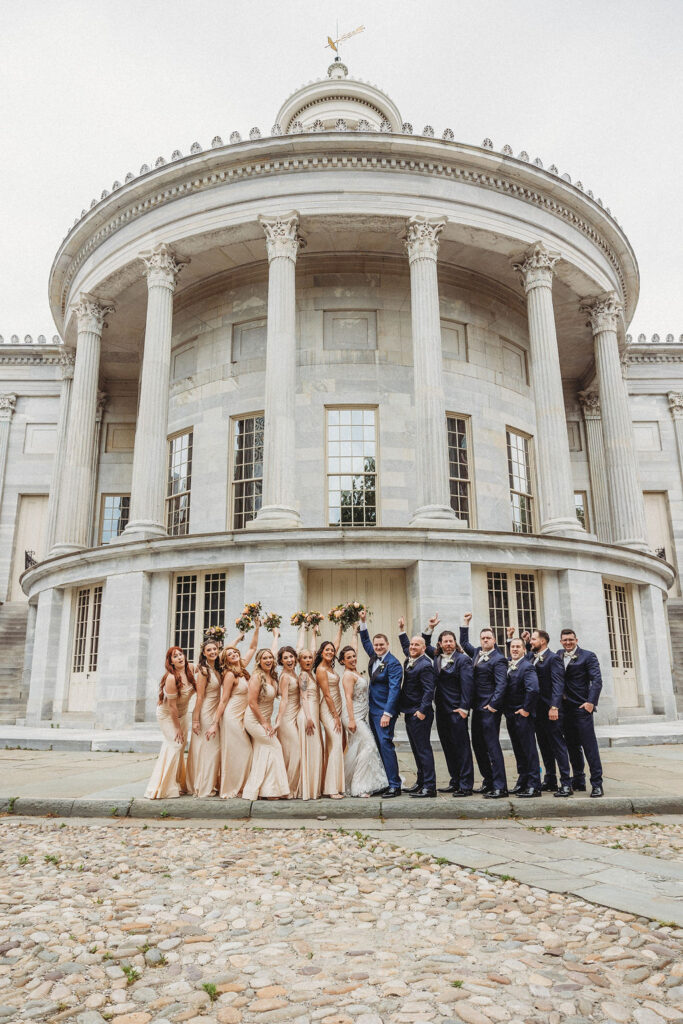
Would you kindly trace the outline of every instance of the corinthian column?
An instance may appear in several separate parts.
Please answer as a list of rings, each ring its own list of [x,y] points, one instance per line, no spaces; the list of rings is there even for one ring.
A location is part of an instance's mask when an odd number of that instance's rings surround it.
[[[148,297],[139,404],[134,447],[129,524],[119,539],[125,541],[147,539],[166,535],[165,506],[167,474],[167,444],[169,389],[172,331],[173,297],[178,275],[184,262],[167,245],[162,244],[140,256],[146,270]]]
[[[612,536],[610,508],[607,480],[600,402],[597,391],[588,390],[579,393],[579,399],[582,407],[585,423],[594,519],[594,532],[600,541],[610,544]]]
[[[670,411],[673,419],[676,438],[679,461],[679,468],[683,479],[683,392],[668,392],[668,398]]]
[[[61,480],[63,474],[66,452],[68,422],[75,362],[75,353],[71,351],[64,351],[60,357],[59,363],[61,372],[61,389],[56,451],[53,469],[48,503],[45,551],[51,551],[55,540],[55,532],[57,527],[58,501]]]
[[[262,507],[248,526],[253,529],[280,529],[302,526],[296,506],[295,414],[296,368],[295,269],[298,251],[303,243],[298,233],[298,213],[294,211],[272,219],[259,218],[265,233],[269,266],[264,421],[264,461]]]
[[[535,452],[538,469],[538,478],[540,533],[564,536],[582,534],[584,530],[576,517],[567,427],[552,296],[552,284],[554,267],[560,258],[558,253],[551,252],[540,242],[530,248],[514,266],[521,274],[526,294],[531,358],[530,362],[531,380],[536,412],[536,439]]]
[[[412,335],[413,345],[415,421],[415,474],[416,508],[410,521],[410,526],[464,528],[466,524],[457,518],[450,504],[446,415],[442,377],[441,328],[437,268],[439,236],[445,225],[445,220],[418,216],[408,221],[404,242],[410,265]]]
[[[101,339],[105,316],[114,308],[103,304],[91,296],[82,295],[74,311],[77,318],[77,345],[63,471],[59,487],[57,525],[53,554],[61,554],[85,548],[89,543],[91,512],[87,499],[91,493],[96,425],[97,391],[100,359]]]
[[[15,394],[2,394],[0,397],[0,507],[1,507],[9,443],[9,438],[11,419],[14,412],[17,398]]]
[[[637,470],[637,460],[626,387],[622,374],[617,333],[618,322],[623,310],[616,293],[610,293],[592,300],[581,308],[588,313],[595,344],[595,358],[599,381],[599,395],[602,414],[606,474],[609,500],[612,513],[613,543],[647,550],[643,496]]]

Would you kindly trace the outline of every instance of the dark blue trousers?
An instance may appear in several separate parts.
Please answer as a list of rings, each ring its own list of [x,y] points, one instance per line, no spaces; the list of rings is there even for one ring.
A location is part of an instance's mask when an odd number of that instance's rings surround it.
[[[389,724],[386,728],[381,727],[380,722],[383,713],[370,711],[369,716],[370,724],[387,776],[389,788],[401,789],[401,781],[399,773],[397,757],[394,745],[394,733],[396,718],[392,717]]]
[[[531,715],[527,717],[511,712],[506,712],[506,724],[513,745],[517,745],[521,761],[519,765],[520,770],[520,785],[524,788],[540,789],[540,769],[534,725],[534,719]]]
[[[406,730],[417,769],[417,785],[431,790],[436,789],[436,778],[434,758],[430,738],[431,729],[434,717],[434,711],[430,708],[425,714],[425,719],[421,720],[411,713],[405,713],[405,720]]]
[[[594,715],[566,700],[564,708],[564,732],[572,768],[572,780],[578,784],[585,784],[585,775],[584,754],[590,770],[590,781],[592,786],[602,785],[603,777],[602,767],[594,725]]]
[[[563,732],[564,726],[564,714],[560,708],[558,720],[553,721],[548,718],[548,706],[544,703],[539,701],[536,718],[536,732],[538,744],[545,769],[545,780],[552,785],[557,785],[558,769],[560,785],[571,785],[571,775],[568,751]]]
[[[474,710],[472,717],[472,744],[479,769],[485,786],[496,789],[507,789],[507,782],[504,761],[499,739],[500,727],[502,716],[502,711],[491,712],[484,710]]]
[[[463,718],[456,712],[437,703],[436,708],[436,725],[449,773],[451,785],[463,790],[472,790],[474,782],[474,769],[468,727],[468,720]]]
[[[525,756],[523,748],[521,747],[515,730],[508,727],[508,732],[512,747],[516,765],[517,773],[517,784],[524,786],[525,764]],[[507,721],[507,713],[506,718]]]

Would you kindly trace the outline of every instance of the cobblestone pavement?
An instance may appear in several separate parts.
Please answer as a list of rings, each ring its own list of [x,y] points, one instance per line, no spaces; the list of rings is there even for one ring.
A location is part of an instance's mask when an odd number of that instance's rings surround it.
[[[0,905],[0,1022],[32,1020],[127,1024],[289,1022],[296,1024],[548,1024],[602,1022],[652,1024],[680,1020],[683,1010],[682,930],[477,871],[473,872],[359,832],[176,825],[122,821],[87,823],[3,819]]]
[[[545,829],[558,838],[579,839],[585,842],[627,850],[664,860],[683,861],[683,824],[664,824],[655,821],[647,824],[637,823],[624,823],[616,825],[606,825],[602,823],[580,825],[573,827],[546,825]],[[530,826],[533,830],[537,830],[538,826]]]

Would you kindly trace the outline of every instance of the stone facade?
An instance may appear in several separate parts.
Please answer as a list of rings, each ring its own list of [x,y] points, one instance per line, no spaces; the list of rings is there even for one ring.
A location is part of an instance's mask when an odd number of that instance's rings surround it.
[[[284,639],[293,640],[287,616],[322,595],[333,604],[354,594],[375,606],[375,626],[393,634],[397,609],[418,629],[437,608],[449,626],[471,607],[477,624],[544,626],[559,643],[559,628],[570,623],[604,667],[601,721],[677,715],[671,653],[683,632],[677,569],[683,543],[683,344],[627,342],[624,332],[637,302],[638,273],[628,241],[603,204],[539,162],[453,141],[452,133],[415,135],[388,97],[333,65],[326,80],[304,87],[286,101],[270,136],[258,132],[147,167],[95,203],[66,236],[53,265],[49,293],[61,337],[54,343],[0,345],[0,587],[9,605],[28,604],[27,643],[15,676],[28,722],[82,720],[116,728],[151,719],[166,647],[177,641],[193,652],[205,623],[234,620],[245,600],[257,600],[285,615]],[[25,715],[15,694],[5,693],[4,715]],[[37,561],[18,579],[28,549]]]

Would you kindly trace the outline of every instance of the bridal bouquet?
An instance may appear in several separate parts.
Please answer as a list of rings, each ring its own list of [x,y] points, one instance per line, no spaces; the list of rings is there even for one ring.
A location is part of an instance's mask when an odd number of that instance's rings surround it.
[[[262,624],[267,631],[272,632],[280,627],[282,620],[282,616],[275,613],[268,613],[264,618]]]
[[[323,620],[324,616],[321,612],[317,611],[309,611],[306,615],[306,625],[310,628],[314,628],[318,627]]]
[[[241,614],[241,615],[236,618],[235,623],[236,627],[241,633],[245,633],[253,628],[254,623],[246,608],[245,608]]]
[[[307,613],[303,611],[300,611],[293,613],[290,619],[291,626],[299,627],[303,625],[307,625]]]
[[[203,638],[204,642],[211,640],[215,641],[219,646],[223,646],[225,635],[225,628],[221,626],[210,626],[203,631]]]
[[[335,624],[341,623],[344,630],[354,625],[360,618],[360,612],[364,610],[367,611],[366,607],[361,602],[349,602],[345,604],[341,604],[330,610],[328,617],[329,621]]]

